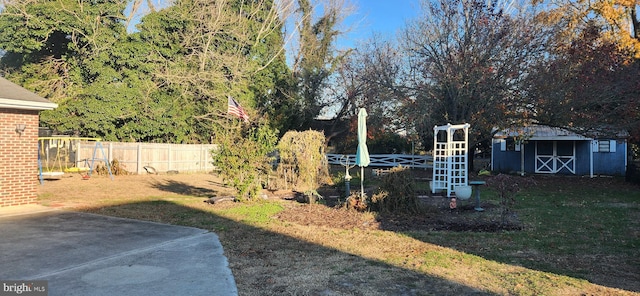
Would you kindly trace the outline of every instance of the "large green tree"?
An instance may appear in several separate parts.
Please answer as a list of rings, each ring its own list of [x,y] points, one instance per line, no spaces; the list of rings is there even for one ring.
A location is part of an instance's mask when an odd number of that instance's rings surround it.
[[[181,106],[185,119],[188,124],[189,141],[207,141],[213,136],[211,124],[227,124],[225,111],[228,96],[232,96],[241,103],[253,119],[262,115],[251,110],[278,95],[276,85],[287,75],[284,59],[281,20],[273,1],[240,1],[222,0],[214,1],[186,0],[176,2],[173,6],[145,17],[133,36],[152,49],[148,54],[147,58],[153,67],[153,80],[163,94],[171,94],[174,106]]]
[[[45,124],[60,130],[81,130],[85,124],[89,125],[86,135],[99,136],[92,125],[103,125],[103,120],[108,117],[123,117],[134,103],[121,99],[128,96],[135,96],[129,88],[119,85],[126,78],[124,73],[118,73],[108,66],[112,61],[112,51],[127,34],[121,21],[126,3],[122,1],[101,1],[96,3],[68,0],[57,1],[14,1],[6,4],[0,16],[0,47],[7,52],[0,61],[5,75],[10,79],[52,100],[61,106],[57,112],[44,112],[42,118]],[[83,122],[78,118],[88,109],[101,114],[89,122]],[[121,93],[121,97],[107,96],[107,90],[99,85],[112,84],[111,93]],[[97,100],[105,101],[106,105],[92,104]],[[104,129],[111,129],[106,124]]]
[[[174,127],[184,121],[167,110],[183,109],[179,105],[171,104],[171,94],[159,93],[155,83],[151,80],[153,69],[146,58],[149,52],[147,45],[127,35],[123,22],[126,1],[104,1],[93,3],[78,1],[16,1],[6,5],[0,16],[0,47],[7,51],[1,60],[3,71],[11,79],[59,104],[56,110],[44,112],[41,117],[42,124],[58,131],[113,140],[138,141],[169,140],[184,140],[184,132]]]
[[[187,0],[176,2],[173,6],[147,16],[138,27],[140,32],[136,34],[141,41],[156,49],[148,54],[154,67],[154,80],[160,86],[164,93],[171,93],[180,104],[191,107],[190,115],[187,119],[198,141],[206,141],[212,137],[211,124],[226,124],[226,111],[227,97],[231,96],[240,102],[252,118],[261,117],[263,113],[270,114],[269,103],[276,101],[280,93],[278,86],[286,83],[288,72],[284,58],[282,31],[282,20],[274,1],[242,1],[220,0],[216,1]]]
[[[260,116],[253,111],[257,101],[264,102],[277,95],[276,86],[288,73],[284,63],[284,56],[280,17],[273,1],[250,1],[228,0],[205,1],[193,0],[178,1],[166,9],[149,13],[138,26],[138,32],[127,34],[125,24],[131,20],[122,15],[127,1],[101,1],[88,3],[76,0],[34,1],[8,1],[0,14],[0,47],[6,52],[1,61],[2,72],[10,79],[58,103],[60,107],[42,114],[43,124],[59,131],[71,131],[86,136],[102,137],[108,140],[188,142],[208,142],[212,135],[210,125],[220,118],[224,119],[228,94],[234,96],[252,116]]]

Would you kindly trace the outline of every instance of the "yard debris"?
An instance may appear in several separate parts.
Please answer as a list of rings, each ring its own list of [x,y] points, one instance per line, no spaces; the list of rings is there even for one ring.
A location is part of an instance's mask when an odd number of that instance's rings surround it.
[[[233,202],[235,201],[235,197],[233,196],[216,196],[209,198],[206,200],[204,202],[212,204],[216,204],[218,203],[230,201]]]
[[[153,174],[157,175],[158,173],[156,169],[154,167],[150,166],[144,166],[143,169],[149,174]]]

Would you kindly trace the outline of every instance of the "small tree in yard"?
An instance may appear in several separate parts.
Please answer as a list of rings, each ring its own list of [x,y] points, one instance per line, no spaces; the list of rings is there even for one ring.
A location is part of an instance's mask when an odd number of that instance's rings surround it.
[[[500,198],[501,214],[501,224],[503,225],[507,224],[509,216],[516,201],[515,196],[521,189],[535,185],[535,181],[529,178],[511,176],[504,174],[499,174],[499,175],[492,177],[487,180],[487,185],[497,190]]]
[[[220,173],[226,183],[237,190],[237,195],[236,200],[241,201],[249,200],[258,196],[263,184],[266,180],[270,169],[270,157],[267,155],[274,150],[277,139],[275,131],[271,129],[266,125],[257,125],[259,126],[239,127],[235,129],[219,130],[215,139],[220,147],[216,150],[212,151],[213,164],[220,170]]]
[[[280,188],[289,188],[310,194],[315,194],[318,198],[317,189],[322,185],[330,182],[327,162],[325,158],[325,137],[323,133],[316,131],[309,130],[304,132],[292,131],[286,132],[277,145],[280,159],[277,170],[277,182],[276,186]]]

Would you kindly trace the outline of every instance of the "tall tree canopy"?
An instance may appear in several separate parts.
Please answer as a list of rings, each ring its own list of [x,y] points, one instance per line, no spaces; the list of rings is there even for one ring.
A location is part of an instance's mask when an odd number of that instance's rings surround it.
[[[559,38],[564,40],[568,43],[580,36],[582,31],[587,29],[594,24],[604,29],[600,37],[608,40],[617,46],[618,50],[627,51],[637,58],[640,58],[640,13],[638,10],[640,6],[640,0],[626,0],[618,1],[596,0],[592,1],[574,0],[565,1],[549,0],[535,0],[531,3],[542,7],[544,11],[540,13],[539,18],[549,24],[562,24]]]
[[[130,72],[120,71],[119,66],[123,52],[119,50],[126,39],[126,29],[122,22],[126,1],[102,1],[95,3],[69,0],[57,1],[13,1],[6,4],[0,16],[0,45],[6,52],[1,61],[2,67],[9,78],[59,104],[60,108],[53,112],[44,112],[42,118],[46,125],[53,126],[62,131],[73,130],[82,131],[89,136],[104,136],[111,135],[111,139],[126,137],[117,133],[128,133],[126,124],[135,116],[136,99],[140,94],[140,88],[131,86],[137,75],[130,76]]]
[[[526,94],[530,99],[531,106],[535,106],[533,118],[538,122],[546,124],[571,128],[587,134],[600,135],[604,132],[628,131],[634,136],[636,141],[640,138],[640,82],[640,62],[630,57],[629,51],[621,49],[618,43],[602,38],[600,29],[594,25],[587,28],[569,46],[556,48],[550,58],[539,62],[536,66],[532,67],[529,75]]]
[[[345,32],[340,30],[340,26],[350,11],[349,5],[343,0],[328,0],[324,1],[296,0],[297,5],[293,14],[294,18],[294,34],[297,38],[296,46],[293,50],[292,57],[292,78],[294,85],[293,92],[289,94],[293,99],[296,116],[292,118],[289,127],[293,129],[303,130],[309,128],[313,120],[319,116],[325,107],[332,105],[335,101],[327,96],[330,79],[345,56],[347,52],[337,50],[336,45],[337,39]]]
[[[549,48],[547,56],[531,69],[526,93],[532,106],[535,106],[535,116],[537,121],[548,124],[572,128],[585,133],[593,132],[601,136],[603,131],[628,131],[632,136],[632,142],[640,143],[640,110],[639,106],[640,85],[637,78],[640,74],[640,16],[638,12],[640,2],[636,0],[626,1],[597,1],[560,2],[550,1],[533,1],[546,9],[538,15],[538,19],[549,26],[553,25],[560,29],[554,39],[556,46]]]
[[[246,107],[256,107],[257,103],[266,101],[275,94],[276,84],[287,72],[284,61],[281,21],[273,1],[238,1],[220,0],[214,1],[186,0],[177,2],[172,6],[157,13],[153,13],[144,18],[137,34],[145,44],[152,44],[156,49],[148,54],[154,66],[154,78],[158,81],[165,93],[170,93],[181,105],[193,108],[191,122],[194,131],[203,141],[210,137],[208,125],[224,116],[228,95],[233,96]],[[251,117],[260,116],[250,112]]]

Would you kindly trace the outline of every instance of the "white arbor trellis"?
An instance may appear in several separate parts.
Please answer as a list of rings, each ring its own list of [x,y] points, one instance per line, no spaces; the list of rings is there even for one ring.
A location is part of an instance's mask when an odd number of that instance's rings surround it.
[[[431,187],[432,193],[446,191],[449,198],[457,186],[468,186],[468,172],[467,168],[468,162],[468,130],[470,125],[465,123],[456,125],[448,124],[444,126],[434,126],[434,133],[433,170],[433,179]]]

